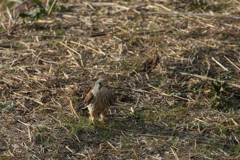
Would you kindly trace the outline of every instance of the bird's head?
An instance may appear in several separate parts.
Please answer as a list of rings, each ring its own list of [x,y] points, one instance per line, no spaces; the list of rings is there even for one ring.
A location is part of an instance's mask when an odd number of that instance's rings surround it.
[[[105,79],[98,79],[95,84],[94,89],[96,91],[105,91],[106,90],[108,85],[108,81]]]

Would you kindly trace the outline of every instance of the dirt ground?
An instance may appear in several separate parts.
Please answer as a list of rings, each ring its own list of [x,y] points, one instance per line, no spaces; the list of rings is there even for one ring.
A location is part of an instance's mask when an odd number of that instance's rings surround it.
[[[240,80],[240,2],[233,0],[206,1],[202,0],[142,0],[96,1],[92,2],[79,0],[57,0],[56,5],[66,6],[66,12],[53,11],[31,22],[28,18],[24,20],[17,15],[21,13],[29,13],[38,7],[34,2],[28,1],[21,3],[14,9],[1,12],[0,29],[0,159],[178,159],[240,159]],[[83,105],[84,98],[99,77],[109,80],[109,88],[115,97],[116,103],[111,108],[106,118],[105,127],[98,120],[96,125],[92,125],[87,111],[80,109]],[[40,1],[44,7],[48,1]]]

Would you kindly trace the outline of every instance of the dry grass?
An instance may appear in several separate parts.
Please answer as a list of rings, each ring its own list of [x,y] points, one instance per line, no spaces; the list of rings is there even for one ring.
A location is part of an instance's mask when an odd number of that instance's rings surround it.
[[[240,42],[239,29],[240,24],[239,9],[240,4],[237,0],[227,1],[223,0],[215,1],[194,0],[182,1],[165,0],[161,1],[119,1],[107,3],[103,2],[88,3],[76,0],[67,1],[59,0],[56,4],[62,4],[67,8],[67,12],[63,13],[54,12],[33,23],[23,23],[21,19],[16,19],[7,12],[1,16],[0,33],[0,91],[1,95],[0,100],[0,159],[152,159],[238,159],[240,150],[240,127],[240,97],[239,77],[240,69]],[[106,128],[99,124],[93,126],[88,117],[88,113],[79,110],[77,106],[82,105],[83,98],[99,77],[108,79],[117,102],[111,109],[106,121]],[[21,11],[21,5],[16,10]]]

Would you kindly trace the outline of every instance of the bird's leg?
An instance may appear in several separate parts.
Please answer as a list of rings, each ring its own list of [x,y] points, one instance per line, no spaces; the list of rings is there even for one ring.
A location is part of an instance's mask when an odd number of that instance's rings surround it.
[[[93,111],[90,111],[89,113],[91,117],[92,122],[95,126],[95,122],[94,122],[97,116],[97,113]]]
[[[101,122],[103,126],[104,124],[104,119],[106,116],[108,112],[108,110],[105,110],[101,112]]]

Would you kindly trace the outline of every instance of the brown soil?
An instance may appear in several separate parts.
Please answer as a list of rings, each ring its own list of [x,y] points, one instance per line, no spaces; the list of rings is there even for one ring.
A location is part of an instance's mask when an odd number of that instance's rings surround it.
[[[27,18],[24,23],[22,19],[14,16],[10,17],[8,13],[1,14],[0,36],[0,159],[238,159],[240,150],[239,144],[240,138],[239,126],[240,122],[240,81],[240,51],[239,46],[240,34],[239,1],[189,1],[156,0],[150,1],[117,1],[95,2],[72,0],[58,0],[57,5],[62,5],[67,8],[67,12],[53,12],[31,23]],[[92,87],[98,78],[108,78],[110,88],[116,100],[116,105],[112,106],[107,117],[105,127],[98,123],[92,126],[88,113],[79,109],[87,93]],[[28,13],[37,7],[31,3],[26,3],[18,6],[15,11]],[[46,1],[42,1],[44,7]]]

